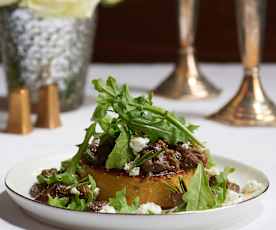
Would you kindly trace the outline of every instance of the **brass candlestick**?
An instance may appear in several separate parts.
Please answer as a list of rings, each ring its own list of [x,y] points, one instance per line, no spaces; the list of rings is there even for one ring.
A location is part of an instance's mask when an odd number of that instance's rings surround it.
[[[30,109],[30,98],[29,91],[27,88],[21,87],[19,88],[11,89],[9,93],[8,102],[8,122],[6,130],[8,133],[21,134],[27,134],[31,132],[32,130],[31,114]]]
[[[51,85],[46,85],[41,87],[39,91],[39,100],[37,110],[38,117],[37,119],[36,126],[42,128],[56,128],[60,126],[61,126],[60,115],[59,97],[58,92],[58,88],[56,84],[49,84]]]
[[[177,61],[175,69],[171,75],[154,90],[155,94],[162,96],[177,99],[203,99],[217,96],[220,91],[212,84],[207,80],[200,70],[196,59],[194,47],[194,40],[198,9],[199,4],[199,0],[178,0],[179,6],[179,19],[180,41],[180,45],[179,60]]]
[[[265,0],[236,0],[237,12],[237,17],[240,39],[240,45],[244,70],[244,79],[238,92],[225,106],[216,113],[208,117],[211,118],[210,119],[221,122],[239,126],[276,126],[276,108],[275,106],[265,93],[260,80],[259,67],[261,55],[261,49],[263,37],[264,23],[266,4]]]

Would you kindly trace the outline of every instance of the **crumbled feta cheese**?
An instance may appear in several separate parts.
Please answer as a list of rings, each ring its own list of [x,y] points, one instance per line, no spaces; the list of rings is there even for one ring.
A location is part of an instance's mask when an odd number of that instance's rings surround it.
[[[107,113],[107,115],[111,118],[118,118],[119,115],[113,111],[108,110]]]
[[[218,168],[214,167],[211,168],[207,169],[205,169],[205,170],[209,176],[215,176],[219,175],[219,171]]]
[[[243,193],[248,194],[254,194],[262,190],[263,188],[263,184],[260,183],[255,180],[249,180],[245,185],[242,190]]]
[[[128,163],[126,163],[124,167],[124,170],[128,172],[129,174],[129,176],[138,176],[140,173],[140,167],[135,167],[131,169],[131,166],[132,162]]]
[[[148,203],[143,204],[138,208],[137,213],[138,214],[161,214],[162,212],[162,210],[160,206],[154,203],[150,202]]]
[[[139,176],[140,172],[140,167],[135,167],[129,171],[129,176]]]
[[[116,210],[114,209],[115,208],[109,205],[104,205],[99,212],[102,213],[116,213]]]
[[[227,190],[226,198],[224,204],[223,204],[224,206],[231,205],[238,203],[244,200],[244,195],[242,193],[238,193],[234,191],[230,190]]]
[[[190,143],[188,142],[189,143],[184,143],[180,146],[186,149],[189,149],[190,147]]]
[[[74,195],[79,195],[80,193],[80,191],[75,187],[74,187],[70,189],[70,193]]]
[[[206,171],[208,175],[213,176],[219,175],[220,172],[219,171],[216,167],[211,167],[213,168],[205,169],[205,171]]]
[[[97,197],[98,196],[100,192],[100,188],[96,187],[94,191],[95,196]]]
[[[131,164],[132,163],[126,163],[124,166],[124,170],[127,171],[129,171]]]
[[[138,153],[144,149],[147,145],[149,143],[149,139],[148,138],[138,137],[132,137],[130,141],[130,147],[133,149],[134,153]]]

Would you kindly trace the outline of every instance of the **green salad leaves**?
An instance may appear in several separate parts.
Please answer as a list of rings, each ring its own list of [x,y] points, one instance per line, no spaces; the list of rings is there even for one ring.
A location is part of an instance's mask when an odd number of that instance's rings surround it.
[[[211,208],[215,206],[215,199],[212,192],[211,188],[209,186],[209,180],[204,170],[203,164],[199,164],[196,171],[194,176],[192,178],[187,192],[183,194],[183,199],[186,203],[186,210],[189,211],[198,210],[202,210]]]
[[[204,147],[202,143],[193,136],[193,131],[195,126],[188,124],[178,118],[173,114],[163,109],[152,104],[152,97],[151,93],[147,98],[142,96],[138,97],[132,97],[129,92],[128,86],[124,85],[121,87],[117,85],[116,81],[113,77],[109,77],[105,83],[101,80],[93,80],[92,82],[99,94],[97,98],[97,106],[92,118],[100,123],[101,121],[106,115],[108,110],[112,109],[113,112],[117,113],[121,122],[134,132],[142,135],[146,133],[152,141],[159,139],[163,139],[167,141],[171,144],[175,144],[178,142],[182,142],[189,141],[193,144],[200,147]]]
[[[125,188],[121,191],[116,192],[116,194],[114,198],[110,198],[109,201],[109,205],[115,208],[115,210],[119,213],[135,213],[139,207],[140,205],[139,199],[137,196],[133,201],[130,205],[129,205],[126,198],[126,188]]]
[[[129,136],[126,131],[122,128],[121,132],[119,136],[116,140],[115,146],[114,147],[111,153],[110,153],[106,162],[106,168],[109,169],[113,168],[122,169],[126,163],[128,163],[131,159],[130,151],[131,151],[129,147]]]
[[[130,148],[128,146],[130,135],[144,136],[145,135],[153,142],[159,139],[165,140],[170,144],[175,144],[179,142],[185,143],[188,142],[199,148],[204,148],[203,144],[198,139],[194,137],[193,133],[197,126],[188,123],[182,119],[180,119],[175,115],[159,107],[153,105],[152,100],[152,93],[145,97],[145,96],[134,97],[130,95],[127,85],[119,86],[113,77],[109,77],[106,82],[99,80],[93,80],[92,82],[95,88],[98,92],[97,101],[97,106],[94,113],[93,112],[92,120],[100,125],[105,134],[107,133],[117,139],[116,144],[106,163],[106,167],[110,169],[115,168],[122,169],[124,164],[134,159]],[[110,118],[108,111],[117,114],[117,118]],[[118,136],[118,129],[120,134]]]
[[[209,178],[202,164],[199,164],[194,175],[191,180],[187,192],[182,190],[183,196],[182,195],[183,202],[178,206],[177,211],[190,211],[210,209],[212,208],[219,207],[223,204],[226,198],[227,189],[228,175],[234,172],[234,168],[227,167],[219,174],[214,177],[214,182],[210,186]],[[180,192],[176,189],[175,190],[176,192]]]
[[[88,175],[88,176],[76,182],[70,186],[64,187],[62,188],[65,190],[69,191],[75,189],[75,194],[71,194],[66,196],[58,197],[60,196],[54,196],[54,197],[49,194],[48,195],[48,203],[49,205],[61,208],[80,211],[84,211],[88,209],[88,205],[92,202],[96,200],[96,187],[96,183],[92,176]],[[85,190],[84,194],[80,197],[80,191],[78,190]],[[60,184],[65,185],[64,183],[56,182],[58,187],[59,185]],[[39,183],[42,184],[44,183]]]

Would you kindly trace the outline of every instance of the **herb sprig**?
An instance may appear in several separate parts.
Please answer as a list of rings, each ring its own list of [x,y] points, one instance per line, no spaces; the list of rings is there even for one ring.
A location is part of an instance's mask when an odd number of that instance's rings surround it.
[[[145,161],[153,159],[155,157],[156,157],[161,154],[165,153],[165,151],[161,151],[163,150],[155,152],[150,151],[145,153],[144,155],[136,157],[134,161],[130,163],[132,164],[131,165],[129,170],[131,170],[136,167],[141,166]]]

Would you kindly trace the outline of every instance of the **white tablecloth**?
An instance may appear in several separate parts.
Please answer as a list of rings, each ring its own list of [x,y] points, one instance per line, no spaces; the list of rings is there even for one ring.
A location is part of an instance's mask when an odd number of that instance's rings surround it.
[[[92,66],[87,83],[86,91],[88,96],[84,106],[79,110],[62,114],[63,127],[55,130],[51,130],[35,129],[30,135],[24,136],[11,135],[0,133],[0,175],[1,179],[0,190],[0,230],[16,229],[45,230],[55,229],[54,228],[43,225],[27,216],[10,200],[4,188],[3,179],[9,168],[13,166],[16,162],[23,160],[28,157],[46,154],[56,154],[75,151],[74,145],[80,142],[84,134],[83,130],[88,124],[95,103],[94,92],[89,83],[92,78],[99,77],[105,77],[110,74],[116,76],[121,83],[128,83],[132,89],[138,92],[144,92],[155,87],[163,78],[169,74],[173,67],[170,63],[162,65],[96,65]],[[263,209],[258,217],[249,224],[240,228],[244,230],[257,230],[262,229],[271,230],[276,228],[276,220],[275,216],[276,210],[276,128],[236,128],[208,121],[202,117],[216,110],[224,104],[236,91],[241,79],[242,73],[241,65],[218,65],[203,64],[202,68],[207,77],[219,87],[223,89],[222,95],[216,99],[197,102],[177,101],[155,98],[156,103],[180,113],[186,114],[187,118],[201,126],[198,135],[202,140],[206,140],[212,152],[219,155],[224,155],[231,158],[242,161],[261,169],[267,174],[271,182],[270,190],[265,197],[263,201]],[[276,102],[276,65],[263,65],[262,72],[262,78],[265,89],[272,99]],[[4,75],[1,68],[0,77],[0,95],[5,93]],[[3,127],[6,116],[6,113],[0,113],[0,123]]]

